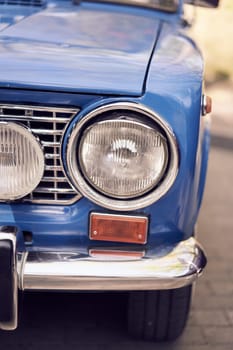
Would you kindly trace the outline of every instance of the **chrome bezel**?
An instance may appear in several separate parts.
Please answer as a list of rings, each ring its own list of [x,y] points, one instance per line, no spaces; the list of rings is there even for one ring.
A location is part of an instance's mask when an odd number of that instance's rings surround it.
[[[66,159],[68,174],[75,188],[91,201],[99,205],[109,209],[126,211],[139,209],[152,204],[162,197],[170,188],[174,182],[178,172],[179,160],[179,153],[175,135],[168,124],[158,115],[143,105],[131,102],[118,102],[102,106],[92,111],[82,118],[73,128],[66,145]],[[168,167],[165,175],[160,184],[149,192],[140,197],[128,199],[117,199],[108,197],[94,189],[84,177],[78,166],[76,159],[77,144],[84,126],[89,123],[91,119],[95,118],[103,113],[118,110],[122,110],[136,112],[147,117],[158,124],[165,134],[167,138],[170,153]]]
[[[0,201],[3,202],[8,201],[12,201],[23,198],[24,197],[30,193],[37,187],[40,182],[44,172],[45,166],[45,162],[43,148],[39,140],[33,133],[30,129],[19,123],[12,122],[6,121],[0,121],[0,125],[4,124],[7,125],[13,125],[13,130],[17,131],[26,137],[29,141],[29,142],[34,144],[34,145],[37,149],[40,165],[40,171],[41,175],[39,181],[35,182],[32,187],[28,190],[16,195],[12,195],[6,198],[1,197],[1,193],[0,196]]]

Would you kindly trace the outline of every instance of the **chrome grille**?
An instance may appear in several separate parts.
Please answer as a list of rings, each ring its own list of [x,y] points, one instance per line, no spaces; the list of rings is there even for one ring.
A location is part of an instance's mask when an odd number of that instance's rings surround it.
[[[46,204],[70,204],[78,200],[81,196],[71,185],[68,180],[62,166],[60,154],[61,154],[61,143],[64,132],[69,122],[79,111],[79,109],[58,108],[30,106],[0,105],[0,120],[5,121],[14,121],[22,124],[29,128],[40,141],[44,149],[45,163],[45,169],[43,178],[36,189],[20,201],[26,202]]]

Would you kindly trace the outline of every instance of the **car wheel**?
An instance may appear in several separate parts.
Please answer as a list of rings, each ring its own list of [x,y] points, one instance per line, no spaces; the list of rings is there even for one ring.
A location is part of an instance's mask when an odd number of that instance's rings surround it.
[[[128,311],[128,331],[133,337],[147,340],[162,341],[175,340],[182,332],[186,324],[191,302],[192,286],[189,286],[172,290],[150,291],[141,291],[129,292]]]

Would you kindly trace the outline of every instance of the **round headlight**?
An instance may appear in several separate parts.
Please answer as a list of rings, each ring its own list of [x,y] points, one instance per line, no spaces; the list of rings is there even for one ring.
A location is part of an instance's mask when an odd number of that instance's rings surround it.
[[[160,132],[157,127],[153,128],[135,120],[115,119],[117,120],[106,120],[95,123],[85,130],[80,139],[78,157],[81,169],[85,177],[96,190],[110,197],[119,198],[133,198],[138,197],[152,189],[159,182],[165,171],[168,159],[168,151],[166,139]]]
[[[96,109],[78,122],[73,129],[67,144],[67,160],[68,172],[75,187],[85,196],[99,205],[116,210],[131,210],[141,208],[150,204],[161,197],[170,187],[174,181],[178,168],[178,152],[174,135],[166,124],[161,118],[142,106],[132,103],[116,103]]]
[[[0,127],[0,200],[14,200],[23,197],[32,191],[39,183],[43,175],[44,169],[44,157],[43,152],[39,143],[29,130],[18,124],[10,122],[1,122]]]

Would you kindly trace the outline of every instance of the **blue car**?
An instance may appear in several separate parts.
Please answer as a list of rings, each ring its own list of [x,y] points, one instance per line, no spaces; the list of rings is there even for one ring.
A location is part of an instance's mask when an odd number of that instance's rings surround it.
[[[211,110],[211,100],[203,92],[203,59],[196,45],[186,34],[187,22],[183,16],[183,0],[107,0],[103,1],[53,0],[2,0],[0,4],[0,247],[0,330],[14,330],[18,324],[18,291],[125,291],[128,296],[128,331],[134,337],[147,340],[161,341],[176,339],[184,329],[190,307],[193,284],[206,266],[205,253],[195,237],[195,227],[204,189],[209,145],[209,134],[206,116]],[[203,0],[202,4],[217,6],[217,0]]]

